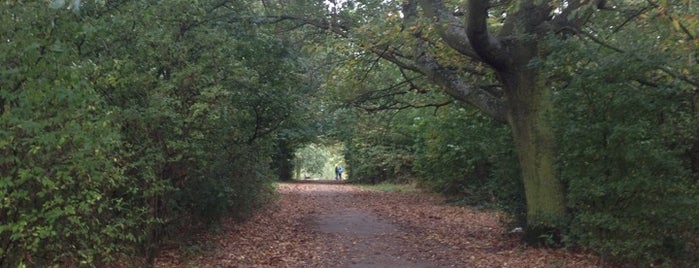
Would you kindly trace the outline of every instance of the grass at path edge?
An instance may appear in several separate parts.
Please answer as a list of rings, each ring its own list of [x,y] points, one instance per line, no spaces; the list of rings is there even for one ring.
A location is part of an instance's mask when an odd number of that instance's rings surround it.
[[[363,189],[375,191],[386,192],[399,192],[404,193],[419,192],[424,191],[415,184],[403,184],[383,182],[378,184],[352,184],[359,187]]]

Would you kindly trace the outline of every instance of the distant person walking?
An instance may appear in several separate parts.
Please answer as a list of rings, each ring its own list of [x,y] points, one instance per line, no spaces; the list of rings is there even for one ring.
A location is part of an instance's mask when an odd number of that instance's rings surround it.
[[[342,178],[343,168],[340,166],[336,166],[335,169],[336,178],[334,179],[338,180],[341,180]]]

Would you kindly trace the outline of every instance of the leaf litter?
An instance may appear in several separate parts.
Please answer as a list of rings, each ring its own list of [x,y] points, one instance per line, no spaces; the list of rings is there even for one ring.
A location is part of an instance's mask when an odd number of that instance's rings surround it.
[[[597,258],[590,254],[569,251],[565,249],[533,248],[523,245],[518,237],[507,232],[501,222],[502,213],[475,209],[470,207],[447,205],[443,198],[433,194],[372,191],[347,184],[331,183],[280,183],[278,187],[279,198],[276,203],[243,222],[225,219],[222,229],[217,232],[205,232],[197,236],[198,243],[211,245],[195,254],[187,254],[180,246],[163,250],[156,261],[156,267],[405,267],[597,267]]]

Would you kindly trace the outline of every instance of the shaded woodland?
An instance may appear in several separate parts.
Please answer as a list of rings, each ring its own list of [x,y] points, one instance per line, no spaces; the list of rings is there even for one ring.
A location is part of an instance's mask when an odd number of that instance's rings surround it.
[[[193,1],[94,0],[4,1],[0,2],[0,220],[0,267],[69,266],[151,266],[165,241],[176,239],[185,230],[217,226],[224,219],[246,220],[260,208],[276,202],[275,183],[299,177],[301,164],[322,174],[323,158],[344,165],[350,183],[413,183],[445,196],[450,203],[501,210],[508,217],[502,228],[523,227],[523,244],[594,252],[606,261],[643,266],[696,266],[699,253],[699,5],[691,0],[432,0],[354,0],[338,1],[284,0],[207,0]],[[332,147],[335,155],[316,155],[306,148]]]

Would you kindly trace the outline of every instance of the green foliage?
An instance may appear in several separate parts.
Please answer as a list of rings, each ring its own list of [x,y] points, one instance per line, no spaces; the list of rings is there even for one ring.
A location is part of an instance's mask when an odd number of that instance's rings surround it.
[[[298,65],[297,55],[291,53],[286,40],[239,18],[253,13],[246,1],[230,1],[223,5],[218,1],[175,1],[159,4],[142,1],[84,2],[80,10],[50,9],[45,2],[22,3],[6,0],[0,10],[1,55],[0,90],[0,218],[0,266],[102,266],[117,262],[124,265],[142,266],[152,262],[159,244],[169,232],[197,222],[210,223],[225,215],[244,217],[271,197],[271,182],[275,175],[270,167],[277,135],[304,106],[313,87],[297,92],[294,88],[302,88],[304,67]]]
[[[572,117],[559,125],[566,130],[562,133],[563,144],[561,166],[564,178],[568,181],[569,189],[568,198],[574,217],[571,227],[572,240],[583,245],[620,258],[649,262],[676,257],[695,236],[697,229],[696,219],[699,215],[696,209],[698,205],[696,190],[692,188],[687,167],[682,158],[685,147],[677,137],[662,135],[671,126],[659,122],[659,117],[676,117],[681,115],[668,111],[660,115],[657,108],[645,101],[649,96],[661,103],[663,98],[648,90],[599,85],[585,93],[594,95],[607,105],[591,104],[580,112],[567,114]],[[565,97],[580,99],[581,95]],[[628,112],[632,107],[634,111],[632,117]]]
[[[568,185],[568,202],[572,217],[568,233],[569,243],[591,249],[613,259],[640,263],[644,265],[659,264],[675,266],[696,262],[696,241],[699,228],[699,194],[696,180],[692,178],[688,154],[695,133],[696,119],[690,92],[674,79],[666,77],[656,83],[643,83],[651,79],[657,79],[656,67],[663,63],[661,58],[629,59],[627,55],[613,53],[590,56],[593,48],[573,47],[573,41],[562,44],[566,49],[565,55],[556,54],[557,60],[569,60],[578,63],[580,67],[570,69],[570,83],[556,94],[556,103],[559,108],[556,119],[561,144],[560,167],[562,177]]]
[[[390,112],[369,114],[358,111],[347,111],[339,122],[343,129],[345,137],[345,159],[347,163],[347,170],[351,173],[350,180],[355,182],[376,183],[385,181],[402,182],[409,181],[412,176],[411,172],[413,159],[412,147],[413,133],[407,130],[409,118],[408,114]]]
[[[67,41],[78,24],[71,21],[70,15],[53,12],[39,3],[16,5],[5,3],[0,15],[2,19],[2,35],[8,38],[0,45],[3,70],[0,74],[0,171],[0,256],[0,266],[14,266],[24,264],[35,266],[58,264],[69,266],[113,261],[134,254],[136,246],[144,237],[143,227],[150,225],[151,219],[144,217],[148,207],[130,202],[140,178],[126,176],[119,160],[121,149],[121,137],[118,121],[111,107],[106,106],[102,98],[85,78],[97,67],[90,62],[80,60],[76,47]]]
[[[289,140],[283,137],[278,137],[276,141],[276,145],[275,147],[276,151],[274,154],[272,162],[273,167],[272,168],[276,173],[279,179],[283,181],[289,181],[293,179],[294,175],[294,167],[292,162],[294,157],[294,149],[291,144]]]
[[[372,15],[355,15],[373,21],[357,28],[352,31],[360,46],[353,44],[332,43],[337,50],[346,51],[343,64],[334,69],[325,85],[336,101],[347,104],[354,110],[340,110],[337,122],[337,128],[345,131],[338,134],[347,147],[345,157],[352,172],[351,181],[378,183],[384,181],[418,181],[434,190],[469,204],[489,205],[498,204],[515,215],[518,222],[522,221],[524,199],[516,156],[513,151],[510,132],[504,127],[473,110],[459,107],[452,99],[436,89],[425,76],[406,71],[379,59],[374,55],[361,53],[363,45],[392,44],[402,47],[415,45],[410,40],[410,32],[401,30],[404,25],[398,16],[393,16],[397,6],[383,5],[381,9],[362,9],[357,12],[377,12]],[[449,52],[445,46],[435,48],[438,57],[455,63],[464,59]],[[424,37],[436,38],[434,30],[427,26],[427,21],[420,21],[415,27],[424,27]],[[473,76],[474,83],[490,83],[489,77]]]
[[[336,175],[335,172],[335,167],[341,166],[344,168],[345,164],[342,156],[343,148],[341,144],[320,144],[312,143],[296,150],[293,161],[294,166],[296,169],[296,178],[301,179],[307,176],[315,178],[328,179],[334,179]],[[343,178],[347,178],[348,174],[343,171]]]
[[[96,259],[113,260],[121,254],[129,254],[128,246],[134,244],[140,235],[131,229],[143,223],[141,218],[143,208],[136,206],[123,206],[123,198],[118,191],[120,185],[137,183],[135,179],[123,176],[123,171],[114,160],[118,149],[119,134],[107,112],[100,108],[99,97],[89,88],[72,85],[71,78],[59,78],[51,82],[35,79],[37,84],[29,83],[18,92],[5,92],[4,96],[18,104],[9,106],[1,118],[3,144],[0,148],[2,156],[0,179],[0,214],[4,220],[0,225],[1,257],[2,263],[14,264],[30,256],[35,264],[43,264],[78,260],[82,262],[90,262]],[[64,245],[74,245],[70,250],[65,249]],[[67,74],[60,72],[59,77]]]
[[[423,112],[411,108],[427,107],[445,105],[452,102],[436,91],[418,92],[417,85],[424,86],[424,77],[407,77],[398,68],[369,55],[358,55],[347,60],[329,74],[330,78],[324,85],[331,94],[328,98],[342,105],[333,116],[333,136],[345,144],[345,158],[351,173],[350,180],[367,183],[378,183],[383,181],[408,182],[413,178],[412,168],[414,159],[413,148],[416,132],[412,129],[413,117]],[[350,51],[357,48],[343,47]]]
[[[484,206],[497,206],[512,214],[517,223],[522,223],[525,215],[523,189],[509,131],[506,126],[496,123],[474,111],[454,105],[450,105],[433,113],[425,113],[415,118],[414,129],[418,134],[415,144],[415,161],[414,170],[419,181],[434,190],[447,195],[461,203]]]
[[[295,162],[298,169],[305,171],[304,173],[309,174],[323,174],[325,166],[326,161],[331,157],[328,151],[314,144],[311,144],[296,151],[295,158]]]
[[[475,57],[467,58],[456,51],[462,43],[450,48],[436,34],[439,28],[432,18],[423,18],[425,4],[416,10],[417,16],[396,16],[400,1],[353,1],[323,18],[347,30],[350,40],[336,39],[331,48],[343,52],[336,56],[346,63],[329,75],[325,85],[336,98],[347,106],[375,112],[369,115],[356,111],[343,111],[338,118],[338,135],[346,144],[346,158],[356,181],[377,181],[416,176],[438,191],[470,197],[474,202],[495,199],[513,204],[521,211],[523,203],[514,156],[508,132],[472,113],[442,106],[435,116],[404,109],[437,103],[429,83],[421,75],[407,71],[421,65],[416,59],[423,55],[435,56],[443,68],[434,72],[459,70],[463,82],[504,95],[510,106],[532,98],[522,91],[537,82],[530,92],[549,86],[554,88],[555,105],[551,107],[557,130],[557,144],[543,144],[551,155],[560,148],[558,168],[566,184],[569,219],[567,233],[568,242],[623,260],[637,260],[644,264],[690,256],[697,239],[697,182],[699,163],[697,68],[697,6],[686,0],[656,2],[634,1],[600,2],[579,7],[566,1],[516,1],[489,9],[488,30],[499,33],[504,47],[523,41],[515,50],[524,52],[529,44],[536,48],[522,55],[512,54],[513,62],[526,63],[515,68],[498,67],[499,78]],[[547,43],[538,38],[547,27],[532,27],[535,31],[506,35],[525,29],[528,21],[516,21],[538,12],[520,12],[521,6],[551,4],[552,25],[566,16],[572,24],[555,29]],[[514,133],[522,144],[548,138],[549,130],[537,138],[523,127]],[[508,111],[512,125],[523,122],[513,116],[540,112],[549,106]],[[402,71],[393,70],[375,55],[383,56],[404,67]],[[566,220],[558,217],[563,208],[557,197],[553,206],[557,216],[548,223]],[[535,150],[521,150],[520,160],[540,157]],[[308,4],[316,15],[323,10],[317,2],[293,1]],[[461,10],[463,1],[444,1],[449,7]],[[531,176],[532,189],[546,187],[536,183],[537,176]],[[516,79],[507,81],[504,77],[523,70]],[[534,54],[547,57],[543,59],[520,57]],[[554,184],[558,177],[544,169]],[[417,73],[433,76],[417,67]],[[532,129],[539,123],[531,119]],[[527,165],[537,161],[521,161]],[[580,21],[580,27],[570,27]],[[547,157],[544,164],[553,163]]]
[[[383,182],[382,183],[369,185],[364,185],[360,184],[359,186],[366,189],[376,191],[392,193],[398,192],[403,193],[419,192],[420,190],[416,184],[408,184],[404,183],[400,184]]]
[[[512,214],[513,223],[522,224],[525,218],[524,197],[522,185],[509,131],[506,127],[487,118],[472,110],[452,104],[436,109],[419,109],[391,110],[368,113],[356,110],[344,112],[337,123],[343,126],[347,136],[345,157],[352,174],[350,180],[363,183],[400,182],[409,182],[416,181],[436,191],[447,195],[456,202],[482,206],[496,206]],[[429,101],[415,96],[413,101]],[[373,104],[363,103],[362,108]]]
[[[697,79],[699,73],[696,6],[685,0],[655,2],[633,1],[600,2],[578,8],[565,1],[516,1],[489,9],[488,29],[494,33],[501,29],[503,47],[522,41],[516,50],[537,47],[522,55],[512,54],[513,62],[525,62],[516,68],[498,68],[499,78],[475,57],[468,59],[456,52],[461,44],[450,48],[435,34],[439,27],[417,10],[417,16],[392,16],[400,6],[396,1],[358,1],[325,18],[348,30],[349,40],[337,39],[332,48],[343,52],[338,57],[346,63],[332,72],[324,84],[337,99],[351,107],[376,112],[368,115],[357,111],[343,111],[337,120],[346,131],[337,134],[346,144],[346,156],[356,181],[377,181],[418,175],[427,184],[442,192],[467,196],[475,201],[493,199],[497,192],[510,194],[496,199],[510,201],[521,210],[524,203],[517,178],[516,163],[508,133],[471,113],[439,110],[436,116],[403,109],[438,103],[424,77],[408,71],[421,64],[416,59],[428,53],[438,59],[442,68],[434,72],[459,70],[463,82],[504,95],[511,106],[516,101],[524,102],[540,95],[528,96],[526,82],[539,83],[528,92],[551,86],[556,103],[552,108],[558,144],[543,144],[551,155],[560,148],[558,168],[566,184],[569,219],[559,218],[562,203],[552,204],[557,216],[548,223],[570,220],[566,235],[570,243],[622,260],[636,260],[643,264],[675,264],[667,259],[681,260],[696,251],[699,145]],[[548,41],[540,40],[542,27],[534,31],[505,36],[524,29],[527,22],[514,20],[509,25],[510,18],[525,18],[537,12],[520,12],[520,7],[550,3],[554,23],[565,18],[581,23],[580,27],[565,26],[552,32]],[[522,127],[514,133],[522,144],[548,138],[548,134],[536,137]],[[508,111],[512,123],[522,123],[514,115],[536,114],[549,106]],[[401,72],[393,69],[375,55],[384,56],[404,68]],[[533,150],[522,150],[520,160],[541,157]],[[504,77],[523,70],[516,79],[507,81]],[[543,187],[531,175],[532,189]],[[444,1],[455,8],[464,1]],[[545,169],[554,184],[558,177]],[[520,58],[534,54],[548,58]],[[418,68],[417,73],[433,75]]]

